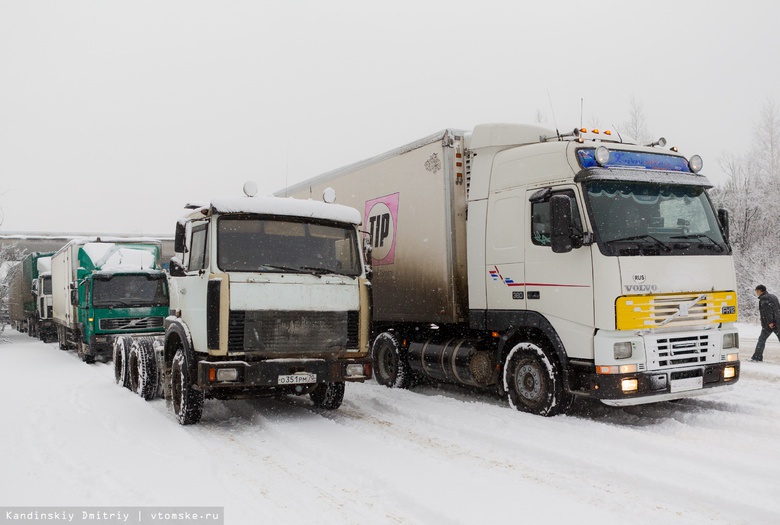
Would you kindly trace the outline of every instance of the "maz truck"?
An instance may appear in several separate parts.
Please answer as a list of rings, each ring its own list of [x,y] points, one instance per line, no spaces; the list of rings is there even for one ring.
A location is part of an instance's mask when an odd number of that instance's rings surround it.
[[[255,197],[256,187],[245,185],[246,198],[215,198],[208,204],[190,206],[191,212],[176,224],[175,255],[170,265],[171,308],[165,323],[165,343],[160,365],[165,393],[180,424],[194,424],[202,418],[204,398],[228,399],[308,394],[316,407],[335,410],[342,403],[346,382],[363,381],[371,377],[369,343],[371,291],[366,272],[358,228],[362,215],[353,208],[309,200]]]
[[[407,387],[415,379],[427,379],[495,390],[519,410],[546,416],[567,412],[576,396],[589,397],[610,405],[631,405],[675,399],[728,389],[739,377],[736,285],[726,210],[715,212],[706,191],[713,185],[700,173],[701,157],[686,158],[660,140],[648,146],[629,144],[609,132],[577,130],[566,135],[531,125],[486,124],[469,132],[449,129],[371,159],[324,174],[278,193],[305,198],[331,187],[340,203],[361,209],[372,248],[374,306],[372,348],[376,381],[390,387]]]
[[[149,335],[162,334],[165,317],[169,308],[169,297],[166,275],[160,265],[162,242],[147,238],[129,239],[83,238],[70,241],[52,257],[53,314],[60,349],[76,348],[80,358],[87,363],[93,363],[99,355],[109,360],[112,356],[115,338],[125,335]]]

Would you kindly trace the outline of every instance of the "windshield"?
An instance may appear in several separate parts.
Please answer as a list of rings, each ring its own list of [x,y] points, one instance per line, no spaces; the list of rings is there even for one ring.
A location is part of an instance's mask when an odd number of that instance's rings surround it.
[[[662,186],[640,182],[596,181],[586,185],[587,199],[599,248],[604,255],[621,256],[644,255],[717,255],[731,253],[724,239],[710,202],[703,188],[691,186]]]
[[[43,282],[43,289],[42,294],[45,295],[52,295],[52,283],[51,276],[46,276],[42,278]]]
[[[164,306],[169,304],[167,285],[164,275],[112,275],[107,276],[96,275],[93,283],[92,300],[94,307],[137,307]]]
[[[356,231],[352,226],[340,225],[324,221],[261,218],[248,216],[243,218],[233,217],[221,217],[218,223],[217,250],[218,266],[222,271],[245,272],[286,272],[323,274],[333,273],[351,276],[361,275],[361,269]]]

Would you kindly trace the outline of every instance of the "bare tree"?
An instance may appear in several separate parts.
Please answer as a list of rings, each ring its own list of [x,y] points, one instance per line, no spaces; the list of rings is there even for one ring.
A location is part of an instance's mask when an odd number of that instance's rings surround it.
[[[637,143],[641,144],[648,143],[652,140],[651,135],[648,131],[647,119],[642,102],[638,100],[632,95],[629,102],[629,120],[622,125],[621,132],[626,134],[633,138]]]

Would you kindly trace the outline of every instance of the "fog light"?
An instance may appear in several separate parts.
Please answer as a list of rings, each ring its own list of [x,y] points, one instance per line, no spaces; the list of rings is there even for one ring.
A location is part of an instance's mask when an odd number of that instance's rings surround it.
[[[723,376],[724,380],[728,380],[732,379],[737,376],[736,375],[736,368],[732,366],[728,366],[730,367],[725,367],[723,371]]]
[[[613,351],[615,359],[624,359],[628,358],[632,356],[632,352],[633,346],[631,342],[618,342],[613,345]]]
[[[220,368],[216,370],[216,381],[236,381],[238,378],[238,369],[232,368]]]
[[[723,342],[722,347],[725,351],[725,349],[738,348],[739,345],[738,340],[738,333],[728,333],[723,335]]]
[[[364,376],[364,368],[362,364],[348,364],[346,367],[346,376]]]
[[[622,390],[624,393],[636,391],[638,390],[638,379],[634,378],[628,378],[622,380],[621,384]]]

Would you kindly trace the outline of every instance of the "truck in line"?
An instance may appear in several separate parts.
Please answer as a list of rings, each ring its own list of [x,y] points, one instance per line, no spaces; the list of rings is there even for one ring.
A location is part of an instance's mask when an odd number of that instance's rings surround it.
[[[202,418],[204,398],[229,399],[308,394],[316,407],[335,410],[342,403],[346,382],[361,382],[371,377],[369,346],[371,291],[358,231],[362,216],[357,210],[335,204],[308,200],[255,197],[256,187],[245,185],[246,198],[216,198],[206,204],[188,206],[192,211],[176,223],[175,256],[170,262],[170,314],[165,320],[165,339],[157,362],[164,392],[180,424],[195,424]]]
[[[52,260],[53,315],[60,349],[75,348],[82,361],[92,363],[99,356],[110,360],[114,351],[114,339],[124,335],[143,336],[162,335],[164,328],[164,318],[168,314],[169,298],[166,274],[160,267],[161,244],[159,240],[143,238],[133,239],[121,238],[83,238],[72,240],[55,253]]]
[[[27,332],[30,337],[36,337],[46,342],[53,340],[56,334],[52,317],[51,259],[55,252],[34,252],[25,256],[17,267],[12,270],[14,273],[12,277],[9,296],[9,315],[16,329],[21,332]]]
[[[374,297],[372,351],[376,381],[391,387],[407,387],[415,380],[443,381],[496,391],[518,410],[548,416],[567,412],[576,396],[593,398],[609,405],[630,405],[669,400],[728,389],[739,379],[736,284],[725,209],[716,213],[706,192],[712,185],[700,172],[701,158],[688,159],[659,142],[646,146],[624,143],[619,136],[580,129],[563,136],[556,131],[529,125],[485,124],[468,131],[448,129],[379,156],[326,173],[277,193],[301,198],[334,189],[339,203],[362,209],[371,244]]]

